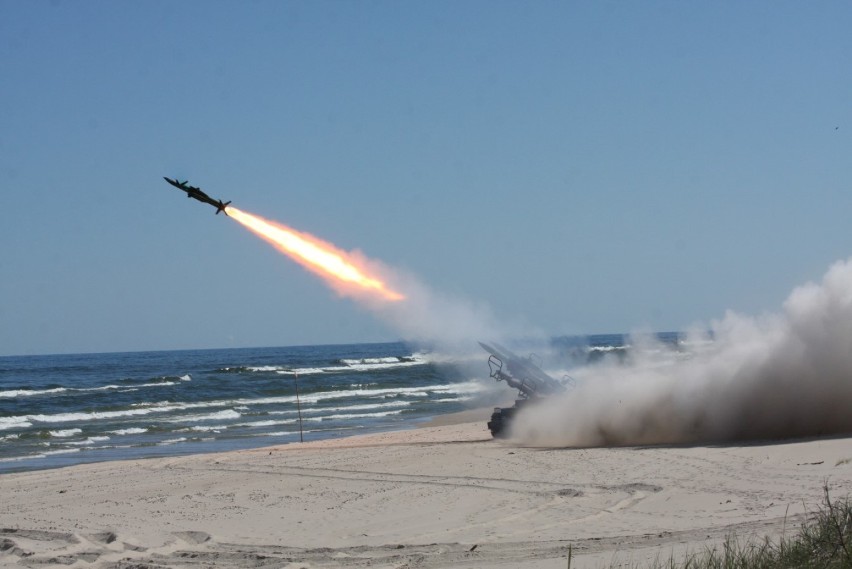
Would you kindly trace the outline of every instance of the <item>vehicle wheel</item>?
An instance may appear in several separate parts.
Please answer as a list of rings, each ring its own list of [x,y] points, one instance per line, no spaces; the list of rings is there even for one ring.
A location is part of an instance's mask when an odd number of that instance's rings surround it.
[[[491,433],[494,438],[507,438],[509,435],[508,429],[510,420],[515,411],[514,407],[510,408],[495,408],[487,425]]]

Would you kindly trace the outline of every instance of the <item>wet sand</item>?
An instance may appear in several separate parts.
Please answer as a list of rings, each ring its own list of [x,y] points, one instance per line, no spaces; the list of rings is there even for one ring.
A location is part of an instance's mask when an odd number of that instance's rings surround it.
[[[747,445],[588,449],[532,449],[492,440],[482,421],[235,452],[82,465],[61,469],[0,475],[0,566],[151,567],[367,567],[564,568],[570,547],[574,567],[628,566],[714,546],[733,531],[742,538],[795,532],[808,507],[819,505],[825,480],[839,497],[852,490],[852,439],[842,438]],[[452,416],[435,422],[453,423]]]

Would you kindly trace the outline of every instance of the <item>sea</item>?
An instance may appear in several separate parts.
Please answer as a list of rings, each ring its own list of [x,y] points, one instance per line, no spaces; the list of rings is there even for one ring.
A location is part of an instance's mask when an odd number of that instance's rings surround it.
[[[341,345],[0,357],[0,473],[61,467],[82,463],[236,450],[416,427],[434,417],[488,404],[496,386],[488,376],[487,353],[473,355],[480,367],[463,366],[403,342]],[[561,354],[584,362],[626,347],[624,335],[608,335],[581,339],[557,338],[551,343]]]

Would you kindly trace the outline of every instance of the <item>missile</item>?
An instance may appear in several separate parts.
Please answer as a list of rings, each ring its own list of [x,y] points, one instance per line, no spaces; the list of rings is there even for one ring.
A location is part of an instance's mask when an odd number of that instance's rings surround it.
[[[188,198],[193,198],[197,200],[211,205],[217,208],[216,214],[223,211],[227,215],[226,207],[231,203],[231,201],[225,202],[218,200],[212,198],[205,193],[200,188],[188,185],[188,181],[181,182],[176,179],[171,179],[167,177],[163,178],[171,185],[185,192],[186,192]]]

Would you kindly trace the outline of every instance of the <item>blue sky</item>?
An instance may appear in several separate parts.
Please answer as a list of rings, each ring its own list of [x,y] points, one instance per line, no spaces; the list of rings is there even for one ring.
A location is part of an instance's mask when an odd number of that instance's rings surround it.
[[[0,355],[393,341],[402,334],[350,300],[339,298],[318,279],[209,207],[184,199],[160,178],[178,176],[249,212],[271,218],[414,275],[432,289],[554,334],[674,330],[722,316],[727,308],[749,314],[777,311],[793,286],[819,279],[831,262],[852,255],[849,227],[852,133],[852,5],[845,2],[209,2],[0,2],[0,183],[4,213],[0,234]]]

